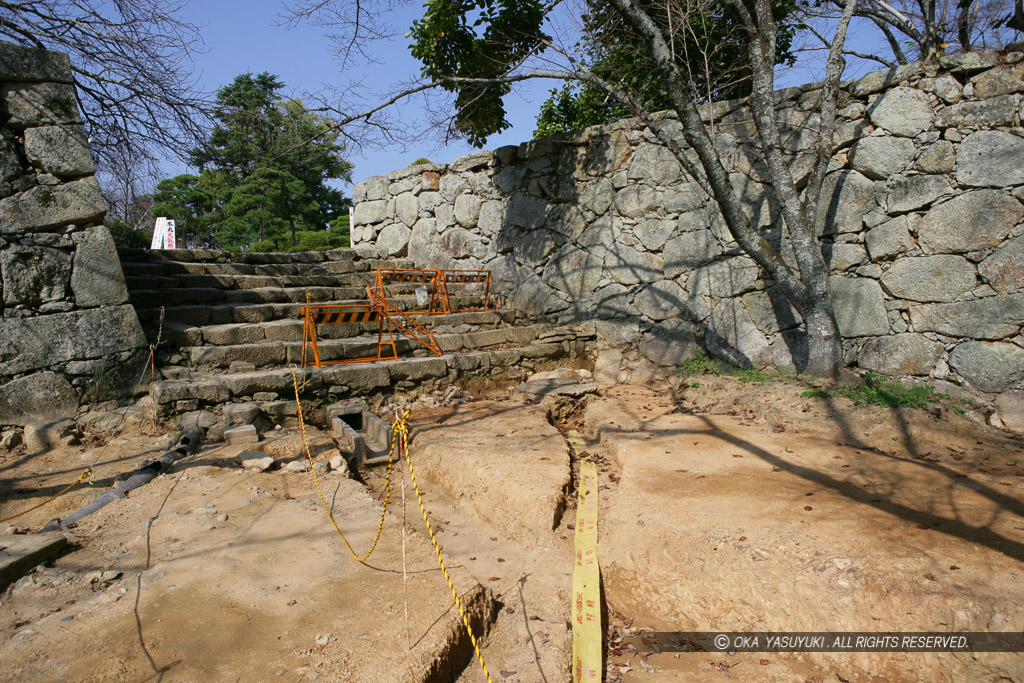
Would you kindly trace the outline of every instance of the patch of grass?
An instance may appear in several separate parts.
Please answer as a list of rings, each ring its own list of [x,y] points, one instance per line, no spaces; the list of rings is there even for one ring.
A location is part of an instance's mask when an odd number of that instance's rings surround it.
[[[706,374],[710,374],[716,376],[730,372],[737,369],[724,362],[710,357],[701,349],[697,349],[694,355],[678,364],[677,368],[674,372],[675,375],[681,377],[689,377]]]
[[[808,389],[800,393],[800,397],[811,398],[828,398],[831,396],[827,391],[820,389]]]
[[[873,371],[868,371],[864,376],[864,383],[858,385],[852,384],[841,384],[835,391],[835,395],[845,397],[853,401],[855,405],[868,404],[886,407],[908,407],[927,408],[928,403],[950,398],[947,392],[938,393],[934,387],[922,385],[905,385],[887,378]]]
[[[772,377],[760,370],[754,369],[749,369],[733,368],[726,372],[727,375],[736,379],[741,382],[763,383]]]

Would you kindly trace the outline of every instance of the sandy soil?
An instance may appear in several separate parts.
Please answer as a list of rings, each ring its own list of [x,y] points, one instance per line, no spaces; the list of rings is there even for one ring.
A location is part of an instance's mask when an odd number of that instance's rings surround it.
[[[707,376],[665,387],[609,386],[583,403],[557,402],[553,411],[512,399],[507,391],[456,407],[419,411],[413,417],[413,458],[424,500],[453,579],[477,622],[494,621],[481,647],[493,680],[511,683],[567,681],[575,468],[581,456],[598,461],[600,472],[600,553],[609,626],[607,681],[1024,680],[1024,655],[784,655],[644,652],[645,631],[1012,630],[1024,623],[1024,443],[945,406],[934,414],[915,409],[893,410],[802,396],[803,385]],[[232,450],[222,446],[205,450],[71,530],[80,547],[0,595],[0,680],[27,680],[438,680],[483,681],[428,539],[409,476],[395,473],[381,544],[366,567],[353,562],[322,511],[310,472],[252,472],[236,467]],[[117,475],[164,451],[171,436],[137,429],[101,450],[94,440],[35,456],[0,454],[0,518],[53,494],[100,453],[94,482],[15,522],[30,530],[93,499]],[[357,551],[373,543],[384,493],[384,470],[377,467],[358,481],[331,472],[321,480],[329,504]],[[300,456],[295,434],[277,433],[262,448],[284,463]],[[318,462],[335,454],[331,439],[319,434],[315,448]],[[571,428],[586,436],[585,451],[573,453],[566,438]],[[403,527],[410,608],[407,633],[403,584]]]

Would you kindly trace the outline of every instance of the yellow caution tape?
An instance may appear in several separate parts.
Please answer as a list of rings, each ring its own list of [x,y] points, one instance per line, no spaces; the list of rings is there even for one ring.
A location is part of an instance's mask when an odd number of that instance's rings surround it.
[[[575,535],[575,566],[573,575],[572,610],[573,652],[572,683],[599,683],[602,678],[602,630],[600,600],[600,576],[597,553],[598,495],[598,475],[596,466],[593,462],[583,461],[580,465],[577,512]]]
[[[90,467],[85,469],[77,479],[55,495],[45,500],[38,504],[11,516],[0,519],[0,524],[21,516],[42,507],[65,494],[81,482],[86,480],[92,476],[92,468]]]

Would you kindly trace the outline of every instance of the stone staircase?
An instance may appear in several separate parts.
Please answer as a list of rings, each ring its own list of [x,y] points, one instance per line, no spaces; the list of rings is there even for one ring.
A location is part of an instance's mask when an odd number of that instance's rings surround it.
[[[279,421],[293,392],[291,364],[297,365],[305,396],[337,399],[415,389],[419,385],[453,380],[468,374],[484,374],[523,364],[531,367],[545,360],[582,352],[594,329],[586,327],[557,327],[547,321],[528,321],[508,310],[409,316],[432,331],[444,356],[438,357],[396,329],[397,360],[314,367],[311,353],[302,371],[302,322],[299,311],[308,299],[317,304],[367,304],[365,286],[373,284],[376,268],[412,268],[412,261],[366,258],[351,250],[283,254],[212,251],[121,249],[119,253],[130,297],[151,343],[158,341],[157,370],[162,377],[152,385],[152,396],[163,414],[186,412],[227,403],[257,402],[270,422]],[[378,323],[321,325],[318,330],[321,359],[332,360],[375,355]],[[403,310],[412,310],[416,303],[411,290],[388,300]],[[452,298],[455,308],[469,304],[471,300]]]

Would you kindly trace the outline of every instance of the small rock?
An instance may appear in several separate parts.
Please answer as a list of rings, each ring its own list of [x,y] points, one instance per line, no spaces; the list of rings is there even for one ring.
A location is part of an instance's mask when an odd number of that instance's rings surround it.
[[[330,463],[331,469],[336,470],[340,469],[342,466],[346,465],[345,459],[341,455],[337,455],[330,459]]]
[[[102,572],[98,570],[88,572],[84,575],[82,580],[88,583],[94,583],[100,580],[102,575]]]
[[[236,456],[236,460],[240,463],[243,468],[260,472],[264,472],[274,465],[274,458],[264,453],[257,451],[242,451]]]
[[[14,535],[18,533],[17,527],[10,525],[6,525],[4,528],[0,529],[0,535]]]
[[[23,439],[21,433],[15,430],[11,430],[3,433],[0,437],[0,449],[8,450],[9,451],[14,449],[23,444]]]
[[[115,570],[106,570],[101,573],[98,580],[105,582],[114,581],[122,576],[122,572]]]
[[[229,517],[227,514],[220,514],[216,516],[216,521],[220,522],[224,522],[228,521]]]
[[[305,472],[307,468],[306,462],[302,460],[297,460],[289,463],[288,462],[287,469],[289,472],[298,473]]]
[[[331,471],[331,467],[330,463],[325,461],[315,464],[315,471],[319,474],[325,474]]]
[[[315,641],[317,645],[325,645],[329,643],[333,638],[331,634],[320,634],[316,636]]]

